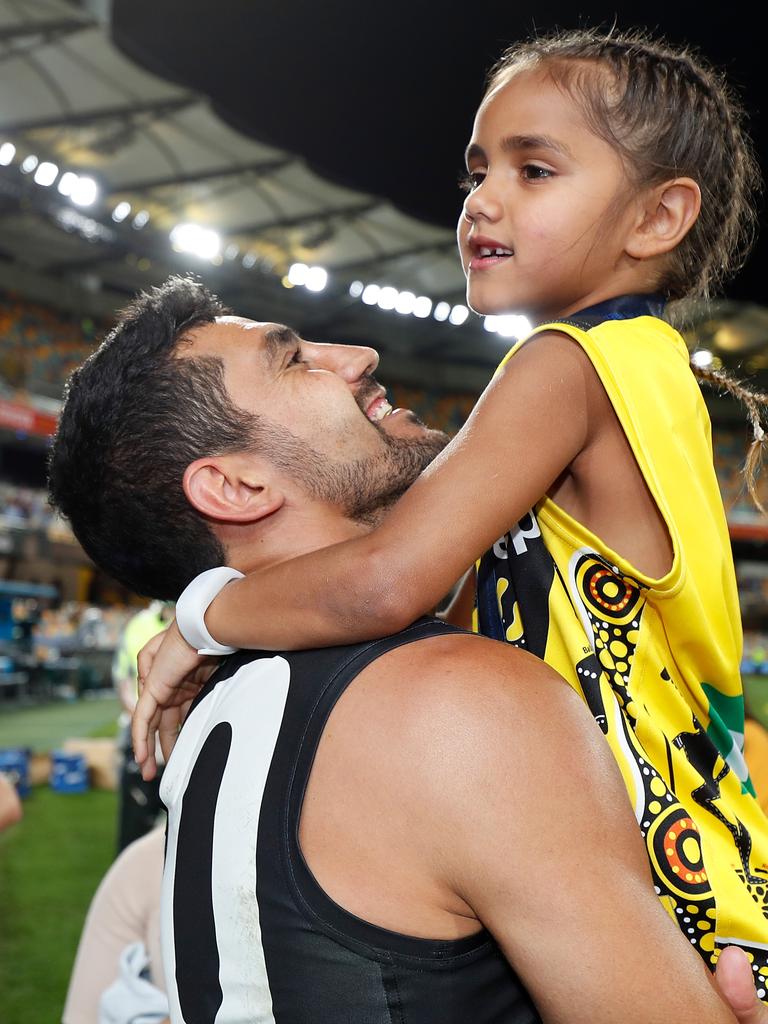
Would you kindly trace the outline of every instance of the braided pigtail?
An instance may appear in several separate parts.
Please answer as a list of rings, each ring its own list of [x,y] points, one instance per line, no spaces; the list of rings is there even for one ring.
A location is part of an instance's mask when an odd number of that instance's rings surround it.
[[[744,467],[744,476],[748,492],[756,508],[763,513],[767,511],[757,495],[757,482],[762,466],[765,453],[766,435],[762,420],[762,411],[768,408],[768,394],[747,387],[733,375],[724,370],[699,367],[691,363],[691,368],[700,383],[704,382],[721,392],[726,392],[738,400],[745,407],[753,433],[753,438],[748,451]]]

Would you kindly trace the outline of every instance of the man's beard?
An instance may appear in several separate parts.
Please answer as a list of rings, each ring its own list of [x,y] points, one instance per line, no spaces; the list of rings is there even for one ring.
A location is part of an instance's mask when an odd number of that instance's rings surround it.
[[[300,462],[295,460],[290,468],[293,476],[298,478],[313,498],[337,506],[348,519],[375,526],[387,510],[396,502],[447,444],[451,438],[442,432],[425,428],[425,433],[412,438],[392,436],[374,423],[382,443],[378,453],[345,463],[335,463],[327,456],[305,446]],[[423,426],[415,414],[411,413],[412,423]]]
[[[335,468],[341,476],[335,482],[338,498],[336,502],[351,520],[375,526],[386,512],[404,493],[449,442],[449,436],[437,430],[428,430],[421,436],[410,438],[392,436],[379,429],[384,448],[380,454]],[[411,414],[414,423],[421,423],[415,415]]]

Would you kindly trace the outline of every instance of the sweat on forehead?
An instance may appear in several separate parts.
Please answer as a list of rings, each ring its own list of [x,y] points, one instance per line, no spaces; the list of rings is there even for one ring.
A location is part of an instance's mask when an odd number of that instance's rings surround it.
[[[255,321],[247,318],[235,315],[223,315],[216,318],[215,322],[218,324],[228,325],[229,324],[240,327],[246,330],[259,329],[269,325],[268,322]]]

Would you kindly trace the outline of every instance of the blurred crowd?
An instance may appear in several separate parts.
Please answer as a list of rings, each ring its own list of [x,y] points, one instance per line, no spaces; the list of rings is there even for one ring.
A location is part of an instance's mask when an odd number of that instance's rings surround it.
[[[60,397],[63,383],[69,373],[89,355],[105,327],[88,317],[70,317],[0,291],[0,377],[12,388],[50,397]]]

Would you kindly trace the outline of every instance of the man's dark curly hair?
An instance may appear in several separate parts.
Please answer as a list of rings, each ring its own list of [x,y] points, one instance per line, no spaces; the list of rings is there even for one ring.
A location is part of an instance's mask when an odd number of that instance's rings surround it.
[[[50,502],[68,518],[81,545],[97,565],[138,594],[174,600],[197,573],[225,562],[225,551],[203,517],[187,502],[181,482],[187,466],[200,457],[257,448],[259,418],[233,405],[225,387],[223,362],[215,358],[174,358],[187,333],[227,312],[215,295],[191,277],[174,277],[138,297],[123,313],[117,325],[94,354],[70,376],[49,463]]]

